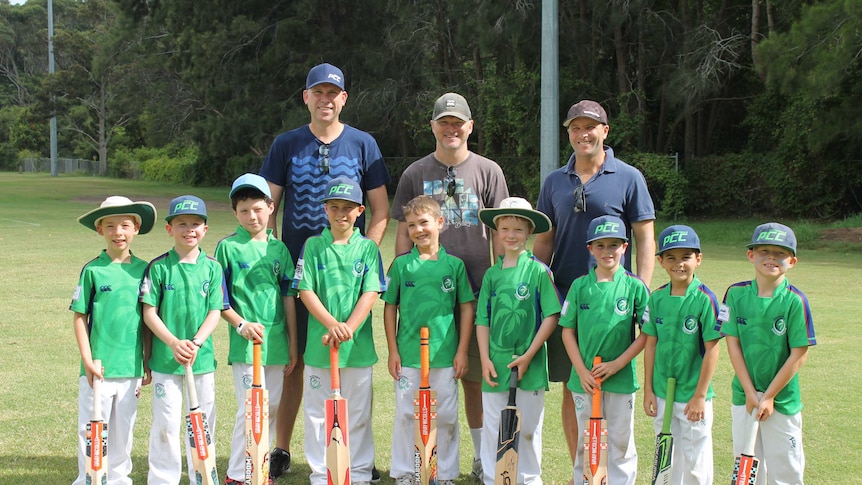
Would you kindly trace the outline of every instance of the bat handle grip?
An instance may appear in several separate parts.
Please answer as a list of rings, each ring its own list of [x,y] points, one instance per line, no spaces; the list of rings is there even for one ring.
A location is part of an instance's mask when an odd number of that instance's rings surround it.
[[[340,390],[340,380],[339,363],[338,350],[334,342],[330,346],[330,366],[332,386],[332,390]]]
[[[757,408],[755,408],[749,417],[750,421],[750,426],[743,451],[743,454],[750,456],[754,456],[754,451],[759,428],[759,422],[757,418]]]
[[[262,354],[261,343],[256,341],[255,341],[253,345],[253,385],[257,387],[261,386],[261,374]]]
[[[595,389],[592,397],[593,409],[598,409],[601,403],[601,379],[598,377],[594,377],[598,385],[598,389]],[[602,358],[599,356],[595,356],[593,362],[593,368],[602,363]]]

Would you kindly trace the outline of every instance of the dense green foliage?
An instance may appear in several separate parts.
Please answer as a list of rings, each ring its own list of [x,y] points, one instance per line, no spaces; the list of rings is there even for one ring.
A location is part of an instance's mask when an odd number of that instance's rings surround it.
[[[332,62],[345,70],[349,98],[341,118],[376,137],[396,176],[403,163],[431,152],[434,142],[427,124],[434,98],[447,91],[459,91],[469,100],[477,121],[470,147],[502,164],[515,194],[534,198],[539,189],[541,2],[476,0],[258,1],[54,0],[57,75],[47,76],[46,0],[29,0],[19,7],[0,2],[0,168],[11,168],[10,156],[26,148],[47,156],[47,120],[53,110],[59,116],[61,156],[101,160],[103,173],[130,174],[122,158],[134,150],[185,146],[197,149],[192,169],[181,176],[191,183],[224,185],[241,172],[257,170],[276,134],[307,122],[308,113],[300,98],[307,70],[317,62]],[[611,117],[610,141],[621,158],[643,168],[661,210],[668,214],[769,214],[831,219],[862,210],[862,177],[856,167],[862,158],[862,120],[855,114],[862,98],[860,61],[862,5],[852,0],[581,0],[559,3],[559,112],[583,97],[604,103]],[[679,153],[681,176],[667,167],[665,154]],[[559,162],[563,163],[571,150],[561,135]],[[162,158],[162,174],[179,161]]]

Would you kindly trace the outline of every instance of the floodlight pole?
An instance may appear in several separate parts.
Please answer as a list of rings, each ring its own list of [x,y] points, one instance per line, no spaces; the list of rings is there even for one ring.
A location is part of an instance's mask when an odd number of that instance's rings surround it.
[[[51,108],[52,116],[50,120],[50,147],[51,169],[51,176],[55,178],[58,174],[57,143],[57,124],[55,102],[55,96],[52,92],[51,97]],[[55,71],[53,38],[54,34],[53,17],[53,4],[52,0],[47,0],[48,20],[48,40],[49,66],[49,74],[53,75]]]
[[[540,138],[540,184],[542,184],[549,173],[559,167],[560,148],[559,143],[560,124],[559,117],[559,57],[558,53],[559,35],[558,0],[543,0],[541,18],[542,23],[541,58],[541,91]]]

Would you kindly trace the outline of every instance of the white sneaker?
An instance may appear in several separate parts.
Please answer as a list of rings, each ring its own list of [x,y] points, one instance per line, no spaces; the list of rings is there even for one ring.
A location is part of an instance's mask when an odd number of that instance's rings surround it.
[[[481,480],[483,479],[483,470],[481,460],[477,458],[474,458],[472,464],[471,476],[476,479]]]

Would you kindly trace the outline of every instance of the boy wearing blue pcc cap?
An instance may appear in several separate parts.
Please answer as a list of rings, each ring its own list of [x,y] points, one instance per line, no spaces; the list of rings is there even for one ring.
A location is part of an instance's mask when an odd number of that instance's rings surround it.
[[[182,474],[180,440],[186,444],[188,470],[193,470],[188,439],[181,439],[180,426],[185,409],[182,405],[184,384],[185,366],[192,365],[201,409],[206,414],[210,429],[216,429],[214,374],[216,364],[211,334],[218,324],[221,311],[229,309],[222,267],[216,260],[206,255],[199,246],[208,230],[206,204],[199,198],[189,194],[171,200],[165,228],[174,241],[174,248],[149,262],[140,291],[144,320],[154,336],[150,361],[154,388],[152,402],[153,421],[150,434],[148,483],[179,483]]]
[[[714,394],[711,383],[719,352],[718,343],[721,336],[718,331],[719,303],[714,293],[698,279],[695,272],[703,260],[699,237],[690,226],[674,225],[667,228],[659,235],[657,260],[671,280],[651,293],[644,316],[642,332],[647,335],[644,357],[644,409],[647,415],[653,417],[656,434],[661,431],[665,406],[673,406],[671,430],[675,440],[672,459],[672,484],[704,485],[713,483],[713,451],[712,444],[713,400]],[[668,378],[675,378],[675,392],[672,397],[668,396]]]
[[[364,210],[361,188],[357,182],[347,177],[336,177],[326,185],[323,198],[325,211],[330,224],[321,234],[308,238],[300,252],[293,283],[309,312],[308,331],[305,355],[304,381],[320,384],[307,387],[304,397],[305,438],[304,445],[307,461],[311,470],[310,481],[311,485],[325,485],[327,481],[324,402],[330,396],[331,382],[329,346],[336,346],[338,350],[342,394],[348,401],[350,448],[350,476],[354,483],[371,481],[374,453],[374,445],[370,415],[371,411],[372,367],[379,359],[375,350],[370,310],[380,294],[386,289],[381,257],[376,244],[361,234],[353,224]]]
[[[802,441],[801,399],[798,372],[806,360],[809,346],[816,345],[811,309],[806,295],[787,281],[786,274],[797,263],[795,234],[788,226],[773,222],[756,226],[746,255],[755,268],[755,279],[734,284],[727,289],[722,310],[728,317],[720,329],[726,337],[728,350],[735,374],[732,385],[732,426],[734,455],[739,455],[750,432],[751,415],[760,422],[754,455],[761,457],[757,483],[785,483],[802,484],[805,464]]]
[[[150,374],[143,345],[143,323],[137,299],[138,291],[147,263],[132,254],[130,248],[135,235],[148,233],[153,226],[156,215],[155,207],[149,202],[134,202],[123,196],[110,196],[97,208],[79,217],[78,221],[87,228],[95,231],[103,238],[106,245],[99,256],[88,262],[82,269],[69,309],[74,312],[73,325],[81,360],[79,375],[78,420],[78,476],[73,485],[82,485],[86,482],[85,471],[87,428],[93,407],[92,383],[94,379],[103,379],[101,390],[102,407],[110,433],[106,467],[108,480],[112,483],[132,483],[128,476],[132,469],[131,453],[134,427],[138,406],[138,395],[141,385],[149,383]],[[96,366],[93,360],[100,360],[102,365]]]
[[[246,392],[252,385],[254,343],[261,344],[262,372],[262,384],[270,391],[269,410],[269,436],[271,440],[276,436],[276,415],[281,398],[284,373],[291,373],[297,358],[297,346],[295,304],[296,291],[291,288],[295,265],[285,244],[273,235],[267,224],[274,207],[269,186],[264,178],[255,174],[247,173],[235,179],[229,194],[234,212],[239,224],[235,232],[220,240],[215,248],[215,257],[224,269],[230,308],[222,312],[222,317],[230,324],[228,364],[232,367],[237,408],[225,485],[245,483],[246,462],[245,415]],[[263,443],[266,448],[272,443]]]
[[[636,337],[650,292],[643,280],[620,265],[628,245],[627,230],[623,221],[615,216],[602,216],[593,219],[589,224],[586,239],[588,250],[597,263],[588,273],[574,280],[564,303],[560,319],[563,343],[573,365],[567,387],[572,393],[578,421],[584,427],[588,426],[591,410],[591,395],[595,392],[602,392],[602,411],[608,422],[608,483],[631,485],[635,483],[637,468],[637,456],[634,440],[634,399],[638,386],[634,359],[644,348],[647,336],[642,333]],[[575,454],[574,477],[576,482],[581,480],[584,464],[584,452]],[[583,433],[578,433],[577,450],[583,450]],[[593,367],[594,357],[601,357],[601,363]],[[597,377],[602,381],[599,387]]]
[[[561,307],[561,298],[556,289],[550,269],[525,248],[530,235],[549,231],[552,224],[546,215],[533,209],[529,202],[520,197],[509,197],[502,200],[499,207],[479,210],[479,219],[491,229],[496,231],[505,253],[485,272],[479,295],[475,323],[483,376],[482,393],[483,422],[480,452],[484,485],[491,485],[507,477],[495,477],[498,433],[502,411],[507,405],[508,384],[513,367],[518,369],[517,403],[522,412],[521,427],[533,435],[531,440],[522,440],[519,449],[518,477],[511,477],[512,483],[541,483],[541,438],[544,413],[544,395],[549,386],[546,341],[556,327]]]

